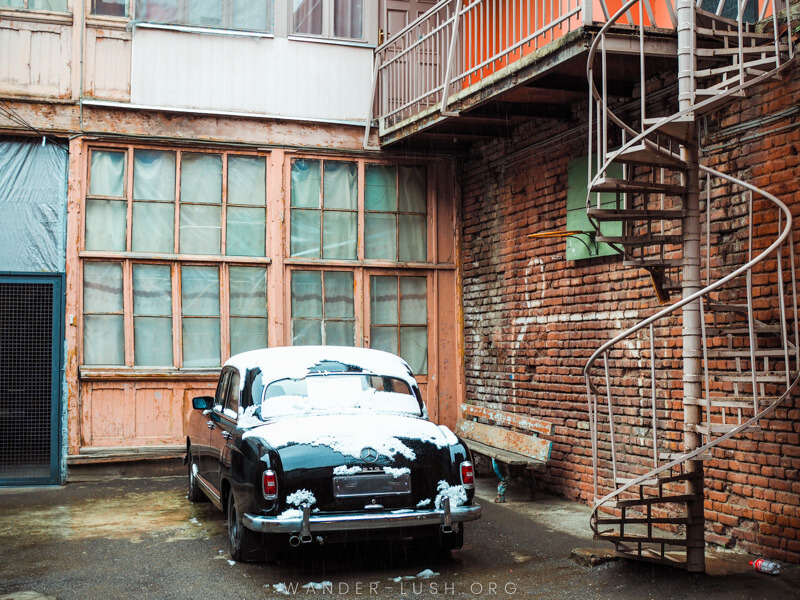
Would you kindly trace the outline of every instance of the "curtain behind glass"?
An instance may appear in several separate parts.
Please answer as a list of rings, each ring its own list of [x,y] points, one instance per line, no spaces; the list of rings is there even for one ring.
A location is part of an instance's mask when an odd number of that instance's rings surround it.
[[[220,286],[219,267],[197,266],[181,268],[181,283],[183,346],[183,366],[188,367],[201,367],[218,366],[220,362],[220,302],[219,298]]]
[[[92,150],[91,155],[89,196],[101,196],[124,197],[125,152]]]
[[[83,266],[83,318],[84,333],[83,363],[89,365],[124,365],[124,337],[122,264],[114,262],[85,262]]]
[[[176,164],[175,153],[155,150],[146,150],[136,149],[134,153],[134,173],[133,196],[134,200],[174,201],[176,176]]]
[[[322,0],[293,0],[293,33],[316,35],[322,35],[323,4]]]
[[[362,39],[363,10],[363,0],[334,0],[334,36],[339,37],[355,39]]]
[[[266,201],[266,162],[264,157],[257,157],[229,155],[228,160],[227,183],[227,204],[264,206]]]
[[[268,343],[267,294],[267,275],[266,268],[260,267],[243,267],[231,266],[229,270],[230,296],[230,331],[231,355],[244,351],[266,347]]]
[[[138,366],[173,366],[172,304],[172,290],[171,269],[169,265],[156,265],[134,264],[133,269],[134,350],[134,364]]]

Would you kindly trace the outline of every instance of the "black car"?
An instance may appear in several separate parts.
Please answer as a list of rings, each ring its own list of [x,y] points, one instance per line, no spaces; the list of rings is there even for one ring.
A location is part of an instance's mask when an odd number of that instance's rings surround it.
[[[209,499],[227,515],[231,557],[236,560],[269,560],[289,545],[396,537],[423,539],[442,551],[457,548],[463,545],[464,522],[480,518],[482,508],[474,503],[473,466],[468,448],[446,427],[430,423],[416,382],[407,364],[397,356],[372,349],[304,346],[266,349],[243,353],[230,358],[223,367],[215,396],[194,398],[188,422],[187,456],[190,501]]]

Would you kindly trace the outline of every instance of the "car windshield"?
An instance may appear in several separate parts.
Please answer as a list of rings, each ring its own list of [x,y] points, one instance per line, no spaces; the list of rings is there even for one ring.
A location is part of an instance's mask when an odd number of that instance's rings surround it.
[[[285,379],[272,382],[264,388],[260,409],[261,418],[266,419],[278,416],[320,414],[336,414],[366,411],[376,413],[398,413],[421,416],[421,409],[417,398],[406,382],[393,377],[361,374],[346,373],[310,375],[301,379]]]

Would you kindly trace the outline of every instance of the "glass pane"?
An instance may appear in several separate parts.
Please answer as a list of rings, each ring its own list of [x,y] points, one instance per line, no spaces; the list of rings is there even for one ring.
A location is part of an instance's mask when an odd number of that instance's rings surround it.
[[[134,317],[134,363],[138,366],[173,366],[173,350],[172,319],[161,317]]]
[[[414,373],[419,374],[427,374],[427,327],[400,327],[400,349],[399,354],[409,365]]]
[[[192,254],[219,255],[221,250],[221,207],[217,206],[191,205],[180,205],[180,233],[179,244],[181,253]]]
[[[83,363],[89,365],[124,365],[123,315],[85,315],[83,320],[84,330]]]
[[[231,351],[231,355],[250,350],[264,348],[268,346],[268,320],[265,318],[251,318],[233,317],[230,319]]]
[[[123,308],[123,298],[122,294],[123,282],[122,264],[114,262],[84,262],[83,267],[83,313],[106,313],[121,312]]]
[[[400,323],[406,325],[427,325],[427,282],[425,277],[401,277],[399,281],[400,293]]]
[[[266,201],[266,162],[264,157],[228,156],[228,204],[242,204],[264,206]]]
[[[363,7],[363,0],[334,0],[334,37],[341,37],[359,39],[362,37]]]
[[[372,324],[379,325],[394,325],[398,323],[398,301],[397,278],[392,276],[372,276],[370,288],[370,319]]]
[[[334,259],[357,259],[357,212],[343,212],[323,211],[323,257]]]
[[[365,208],[369,211],[395,211],[397,207],[396,174],[396,169],[392,166],[367,165],[365,173]]]
[[[309,317],[322,318],[322,283],[320,271],[294,271],[291,277],[291,309],[293,318],[304,317]]]
[[[381,350],[394,354],[398,354],[398,335],[397,328],[393,327],[371,327],[371,333],[370,348]]]
[[[213,154],[183,153],[181,159],[181,203],[191,203],[222,204],[222,155]]]
[[[406,215],[400,214],[399,219],[399,261],[404,262],[424,262],[427,260],[426,217],[419,215]]]
[[[357,163],[349,162],[326,161],[324,167],[324,183],[323,206],[329,208],[357,210]]]
[[[266,228],[266,210],[262,208],[236,207],[228,207],[227,212],[226,247],[226,254],[237,256],[265,256]]]
[[[301,208],[320,208],[321,188],[320,161],[316,160],[296,160],[292,162],[291,183],[291,206]]]
[[[237,29],[242,29],[268,32],[272,32],[272,4],[271,0],[234,0],[233,5],[233,27]]]
[[[132,216],[132,251],[174,253],[174,203],[158,203],[137,201],[133,203]]]
[[[354,321],[325,321],[325,345],[350,346],[355,346]]]
[[[427,213],[426,180],[426,171],[424,167],[415,166],[411,167],[405,166],[399,166],[399,211],[404,212]]]
[[[325,298],[324,314],[325,318],[354,318],[354,277],[352,272],[326,272],[324,276]]]
[[[98,200],[86,199],[86,222],[85,249],[92,250],[126,251],[126,245],[127,201]]]
[[[218,0],[193,0],[186,3],[187,15],[187,24],[205,27],[212,27],[222,25],[222,3]]]
[[[291,231],[290,252],[291,256],[318,258],[320,255],[320,210],[308,210],[292,209],[291,214]]]
[[[298,319],[292,319],[292,345],[322,345],[322,320]]]
[[[242,267],[230,266],[229,271],[230,293],[230,314],[240,316],[267,316],[267,279],[266,268],[258,267]]]
[[[212,367],[220,365],[220,322],[218,318],[184,318],[183,323],[183,367]]]
[[[134,150],[134,199],[151,200],[174,201],[175,191],[175,153],[153,150]]]
[[[173,23],[177,22],[177,0],[137,0],[135,13],[137,18],[145,21],[167,23]]]
[[[171,267],[167,265],[155,265],[133,264],[133,289],[134,315],[168,316],[172,314],[172,294]]]
[[[67,12],[67,0],[29,0],[28,7],[31,9]]]
[[[93,3],[92,14],[112,16],[128,16],[128,0],[94,0]],[[66,4],[66,0],[62,1]]]
[[[322,35],[323,3],[319,0],[293,0],[293,33]]]
[[[395,214],[388,214],[370,213],[365,215],[365,258],[370,259],[376,259],[397,260],[397,251],[396,226],[397,220]]]
[[[121,197],[125,196],[124,189],[125,153],[108,151],[93,150],[91,154],[90,183],[89,196],[108,196]]]
[[[219,316],[220,312],[219,294],[220,290],[219,271],[218,267],[204,266],[184,266],[181,270],[181,283],[182,315],[187,316]]]

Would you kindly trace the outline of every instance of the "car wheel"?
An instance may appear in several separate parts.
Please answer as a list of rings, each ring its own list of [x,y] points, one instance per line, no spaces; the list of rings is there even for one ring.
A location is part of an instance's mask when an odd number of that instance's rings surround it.
[[[197,466],[193,459],[191,451],[189,451],[187,456],[188,474],[188,488],[187,497],[190,501],[195,502],[207,501],[208,499],[199,486],[196,475],[197,475]]]
[[[250,562],[263,561],[266,557],[263,543],[263,539],[261,535],[246,528],[243,524],[233,493],[230,493],[228,500],[227,523],[231,559],[242,562]]]

